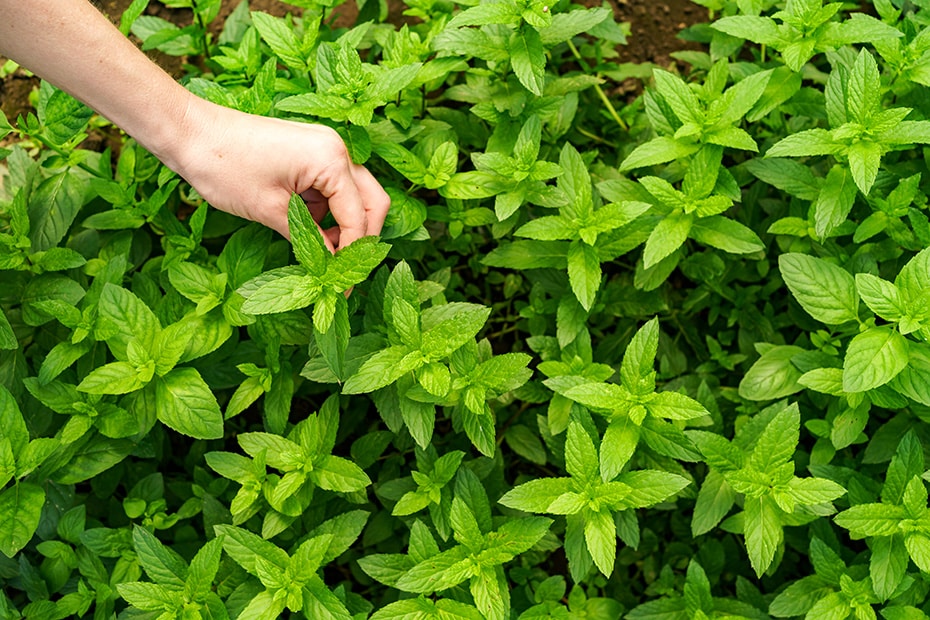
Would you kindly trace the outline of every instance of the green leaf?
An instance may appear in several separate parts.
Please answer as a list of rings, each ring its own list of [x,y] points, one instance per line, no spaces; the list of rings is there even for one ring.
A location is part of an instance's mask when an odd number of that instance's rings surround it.
[[[694,222],[689,233],[690,237],[702,244],[717,248],[731,253],[746,254],[763,251],[765,247],[759,236],[749,228],[740,223],[723,216],[713,216],[699,219]]]
[[[520,83],[535,95],[542,96],[545,83],[545,56],[542,41],[538,32],[531,28],[522,28],[512,35],[510,43],[511,66]]]
[[[485,620],[485,616],[472,606],[452,600],[442,599],[434,602],[421,596],[415,599],[405,599],[390,604],[378,610],[372,615],[370,620],[390,620],[407,619],[414,620],[438,618],[445,620]]]
[[[569,491],[571,479],[567,478],[540,478],[521,484],[507,492],[500,498],[499,503],[507,507],[528,512],[543,513],[548,511],[550,505],[559,497]]]
[[[642,508],[651,507],[667,500],[677,494],[689,485],[690,481],[682,476],[663,471],[651,470],[640,470],[623,473],[619,476],[618,481],[630,487],[630,491],[626,495],[622,503],[625,507],[634,508]]]
[[[320,288],[317,278],[304,275],[285,275],[266,282],[247,295],[243,293],[242,287],[238,290],[246,299],[242,306],[242,312],[249,314],[268,314],[285,312],[306,307],[318,299],[320,295]],[[260,277],[267,277],[267,273]]]
[[[69,169],[51,176],[40,183],[29,195],[28,209],[30,223],[29,238],[31,242],[31,251],[36,252],[46,251],[58,245],[67,233],[82,206],[88,183],[85,179]]]
[[[612,514],[606,511],[592,512],[587,513],[585,520],[585,538],[588,549],[599,571],[609,577],[613,571],[617,550],[616,529]]]
[[[692,228],[693,218],[690,214],[672,214],[663,218],[653,230],[646,242],[643,255],[644,265],[648,269],[677,250],[687,239]]]
[[[901,535],[873,537],[870,541],[871,554],[870,561],[870,574],[876,595],[883,600],[890,598],[904,579],[907,571],[909,556],[907,548]]]
[[[322,280],[337,291],[342,292],[363,281],[386,257],[392,246],[379,242],[377,237],[371,236],[366,236],[355,241],[348,246],[340,249],[330,261]]]
[[[370,513],[362,510],[352,510],[333,517],[311,531],[309,536],[316,537],[327,535],[331,537],[327,547],[322,555],[321,564],[326,564],[334,560],[345,552],[359,536],[364,528]]]
[[[282,571],[286,570],[289,560],[287,554],[275,545],[244,529],[227,525],[217,525],[213,527],[218,537],[223,535],[223,549],[232,559],[253,576],[258,576],[257,561],[259,557],[265,560]]]
[[[504,3],[478,4],[458,14],[447,24],[445,28],[458,28],[466,26],[497,24],[509,24],[516,23],[520,17],[515,5]]]
[[[688,420],[709,415],[708,411],[698,402],[678,392],[659,392],[645,405],[650,414],[658,418],[677,420]]]
[[[773,347],[765,352],[752,366],[739,383],[739,393],[741,397],[751,400],[774,400],[800,391],[803,387],[798,383],[803,373],[791,362],[795,356],[804,352],[800,347],[783,345]]]
[[[474,338],[487,321],[491,309],[482,305],[460,302],[453,302],[446,304],[432,307],[422,312],[422,353],[433,360],[443,359]]]
[[[8,120],[5,114],[0,114],[0,139],[3,139],[13,131],[13,127],[10,125]]]
[[[715,470],[710,470],[704,480],[699,491],[691,521],[692,535],[696,537],[704,534],[715,528],[731,509],[735,502],[737,495],[725,480],[722,474]]]
[[[902,519],[906,518],[906,512],[902,506],[889,505],[885,504],[872,503],[855,505],[833,517],[836,524],[850,531],[851,536],[858,538],[881,536],[890,536],[897,533]]]
[[[267,43],[274,53],[283,63],[292,68],[304,71],[308,70],[308,59],[306,51],[294,32],[283,19],[277,18],[262,12],[252,11],[250,15],[252,23],[265,43]]]
[[[863,392],[888,383],[906,367],[908,362],[908,345],[904,337],[897,331],[888,327],[874,327],[854,337],[849,345],[844,359],[843,374],[843,389],[847,392]]]
[[[844,145],[833,138],[831,133],[824,129],[810,129],[789,135],[771,147],[766,153],[766,157],[801,157],[836,154],[844,151]]]
[[[545,465],[547,461],[545,449],[539,435],[526,426],[517,424],[510,427],[504,434],[504,440],[514,453],[527,460],[538,465]]]
[[[915,343],[908,343],[909,355],[908,364],[899,374],[895,376],[889,384],[895,391],[922,404],[930,406],[930,352],[924,347]]]
[[[570,244],[567,255],[569,280],[574,294],[585,310],[591,310],[597,291],[600,286],[601,274],[600,261],[595,248],[577,239]]]
[[[116,359],[123,361],[127,359],[126,349],[130,340],[135,339],[146,350],[150,351],[154,349],[156,337],[161,330],[160,323],[153,312],[144,302],[131,292],[119,286],[108,283],[103,287],[98,306],[99,317],[115,330],[115,334],[106,340]]]
[[[793,478],[789,484],[790,493],[799,505],[810,506],[830,502],[844,495],[847,491],[840,485],[830,480],[818,478]]]
[[[779,268],[786,284],[802,307],[814,318],[829,325],[837,325],[858,319],[858,297],[853,276],[840,267],[825,260],[798,253],[789,253],[779,256]]]
[[[14,350],[18,348],[19,344],[15,334],[3,310],[0,308],[0,350]]]
[[[792,160],[769,157],[748,160],[744,165],[755,177],[795,197],[811,201],[817,200],[820,194],[823,181],[815,176],[809,167]]]
[[[599,478],[599,465],[597,452],[591,438],[580,424],[571,421],[568,428],[565,451],[566,471],[573,477],[582,482],[595,480]]]
[[[158,584],[143,582],[125,582],[117,584],[117,589],[121,597],[137,609],[155,611],[170,610],[181,605],[181,594],[176,590],[172,590]]]
[[[910,557],[921,571],[926,572],[930,572],[930,537],[923,533],[917,532],[906,534],[903,541]]]
[[[466,553],[464,547],[458,546],[420,562],[400,577],[395,585],[398,589],[409,592],[427,593],[447,589],[456,585],[468,578],[469,574],[460,567],[455,566],[465,559]]]
[[[601,410],[611,412],[616,411],[625,411],[632,405],[628,391],[615,384],[589,382],[585,380],[570,383],[564,387],[559,377],[545,381],[546,385],[558,393],[579,403],[595,410]]]
[[[845,168],[837,165],[833,167],[827,175],[814,207],[813,214],[815,231],[820,239],[825,239],[829,236],[845,221],[853,206],[857,187],[862,188],[860,182],[864,182],[865,168],[858,168],[852,173]],[[865,156],[868,152],[864,151],[861,155]],[[874,181],[874,175],[870,172],[871,177]],[[877,171],[877,164],[873,170]],[[858,162],[864,165],[865,161]]]
[[[648,379],[654,382],[654,367],[659,338],[658,318],[656,317],[646,323],[638,330],[625,350],[620,370],[620,376],[623,383],[628,386],[635,386],[643,379]]]
[[[851,175],[857,187],[863,194],[868,195],[874,183],[879,170],[883,148],[880,144],[864,140],[860,140],[852,144],[847,152]]]
[[[793,456],[799,440],[800,416],[797,404],[793,404],[778,412],[768,423],[760,435],[750,457],[750,465],[760,472],[774,472],[780,464],[786,462]]]
[[[703,106],[693,91],[677,76],[664,70],[654,69],[653,75],[658,93],[662,96],[682,123],[693,123],[701,126],[703,120]]]
[[[46,492],[40,487],[30,483],[20,482],[0,492],[0,551],[10,559],[29,543],[39,524],[41,513],[46,497]]]
[[[272,232],[269,228],[253,223],[233,233],[227,241],[217,260],[217,266],[221,272],[228,274],[228,286],[234,290],[249,280],[259,275],[262,271],[266,254],[271,241]]]
[[[746,116],[746,120],[752,123],[758,122],[791,98],[801,89],[802,83],[801,75],[786,66],[781,66],[773,70],[763,93]],[[746,163],[749,163],[762,160],[752,160]]]
[[[512,243],[503,243],[487,254],[482,260],[483,264],[493,267],[502,267],[521,270],[525,269],[554,268],[558,269],[566,267],[566,259],[569,243],[562,241],[517,241]]]
[[[770,498],[764,496],[756,498],[745,497],[744,502],[744,536],[751,564],[757,576],[760,577],[770,566],[774,559],[776,551],[783,541],[783,533],[778,508]]]
[[[410,352],[407,347],[398,345],[378,352],[363,363],[356,373],[347,379],[342,390],[344,394],[357,394],[371,392],[391,384],[408,372],[423,364],[422,355],[418,352]]]
[[[740,15],[736,16],[726,16],[719,19],[711,25],[715,29],[735,37],[749,40],[762,45],[778,46],[782,41],[782,35],[777,23],[772,18],[753,15]]]
[[[769,614],[779,618],[805,615],[811,609],[818,600],[829,594],[833,593],[833,588],[827,584],[825,580],[815,575],[811,575],[795,581],[776,596],[769,606]]]
[[[307,272],[312,275],[321,275],[325,270],[329,257],[329,253],[317,224],[311,215],[308,206],[298,194],[292,194],[289,201],[287,216],[293,251],[299,263],[306,268]]]
[[[604,433],[600,448],[600,466],[602,479],[606,481],[614,479],[623,469],[634,453],[639,442],[641,432],[640,427],[627,416],[622,416],[618,419],[610,423]]]
[[[660,136],[635,148],[620,165],[621,172],[664,163],[685,158],[697,152],[701,145],[697,143],[693,143],[664,136]]]
[[[141,564],[149,578],[160,584],[178,587],[183,587],[188,577],[188,566],[181,556],[161,543],[154,535],[146,529],[138,525],[133,527],[132,539],[134,548]]]
[[[872,55],[863,48],[859,53],[848,77],[846,107],[852,121],[868,126],[874,114],[879,111],[882,91],[881,82],[878,67]]]
[[[859,295],[869,308],[879,316],[890,321],[899,321],[906,312],[896,285],[871,274],[861,273],[855,276],[856,287]]]
[[[217,439],[223,437],[223,417],[215,397],[209,387],[196,369],[187,367],[174,369],[162,377],[155,378],[158,419],[169,427],[182,434],[199,439]]]
[[[18,457],[29,442],[29,431],[16,400],[13,395],[6,387],[0,384],[0,426],[3,430],[2,438],[8,440],[14,457]]]
[[[310,475],[319,486],[324,489],[342,492],[360,491],[372,483],[362,469],[347,459],[335,456],[325,456],[320,460],[315,462],[313,470]]]
[[[95,369],[85,377],[77,387],[80,391],[92,394],[126,394],[138,390],[145,386],[148,381],[141,377],[139,369],[127,362],[113,362]]]

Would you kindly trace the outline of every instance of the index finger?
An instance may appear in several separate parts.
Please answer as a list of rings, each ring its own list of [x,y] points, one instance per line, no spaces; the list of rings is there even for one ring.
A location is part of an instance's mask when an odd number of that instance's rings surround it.
[[[381,185],[374,177],[366,167],[353,163],[352,168],[354,179],[362,200],[367,219],[367,234],[374,235],[380,234],[391,203],[390,198]]]
[[[347,158],[342,164],[334,164],[327,169],[326,175],[316,188],[327,201],[329,208],[339,227],[339,237],[336,251],[367,235],[368,225],[367,215],[362,199]]]

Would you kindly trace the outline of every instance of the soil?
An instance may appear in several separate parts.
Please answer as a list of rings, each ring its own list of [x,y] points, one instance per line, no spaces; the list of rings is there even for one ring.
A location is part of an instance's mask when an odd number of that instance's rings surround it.
[[[690,0],[664,0],[657,2],[646,0],[610,0],[617,22],[629,22],[631,26],[631,34],[626,45],[618,48],[621,62],[650,62],[662,66],[667,66],[673,62],[671,53],[687,49],[700,49],[697,45],[677,38],[678,33],[691,25],[708,21],[707,9],[694,3]]]
[[[684,49],[694,49],[694,45],[678,39],[677,34],[687,26],[708,20],[706,10],[688,0],[607,0],[619,22],[630,22],[632,32],[627,45],[618,47],[621,62],[651,62],[665,67],[673,62],[670,53]],[[21,70],[0,80],[0,109],[11,119],[31,109],[28,97],[38,81]],[[151,2],[146,13],[168,19],[181,26],[190,24],[192,17],[190,10],[170,9],[158,2]],[[279,16],[300,10],[277,0],[250,0],[250,8]],[[353,24],[358,11],[354,0],[350,0],[335,10],[332,19],[334,25],[345,26]],[[115,22],[132,0],[94,0],[99,9]],[[181,76],[183,59],[153,52],[150,57],[172,75]],[[389,22],[401,24],[409,19],[402,14],[404,5],[396,0],[389,0]],[[219,30],[225,17],[237,6],[240,0],[224,0],[219,18],[214,22]],[[603,0],[590,0],[584,4],[591,6],[602,5]]]

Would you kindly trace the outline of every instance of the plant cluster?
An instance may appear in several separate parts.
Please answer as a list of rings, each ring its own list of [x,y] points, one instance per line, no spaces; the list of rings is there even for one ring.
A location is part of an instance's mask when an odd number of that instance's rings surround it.
[[[209,208],[191,187],[127,137],[99,153],[84,146],[107,122],[45,82],[34,94],[35,111],[0,125],[0,618],[475,620],[784,618],[917,620],[930,615],[930,516],[925,459],[930,443],[930,170],[930,7],[922,1],[877,0],[858,6],[820,0],[700,0],[712,18],[682,34],[705,50],[677,53],[674,67],[631,67],[617,61],[627,30],[607,7],[586,7],[563,0],[408,0],[404,26],[386,22],[386,2],[364,1],[355,27],[335,27],[329,1],[297,0],[286,19],[250,10],[246,0],[217,28],[218,0],[171,0],[195,15],[187,28],[144,14],[148,0],[134,0],[120,24],[146,47],[186,58],[184,85],[203,98],[244,111],[330,125],[387,189],[393,204],[383,231],[331,255],[302,199],[289,202],[290,244],[262,227]],[[648,74],[642,95],[624,101],[613,95],[616,81]]]

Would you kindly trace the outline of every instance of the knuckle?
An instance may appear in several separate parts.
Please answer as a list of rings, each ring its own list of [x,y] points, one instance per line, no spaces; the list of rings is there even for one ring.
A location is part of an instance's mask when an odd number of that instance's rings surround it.
[[[383,213],[387,212],[391,205],[391,201],[390,197],[384,189],[379,186],[376,189],[371,199],[371,203],[373,208],[376,212]]]
[[[326,157],[335,163],[346,163],[350,160],[347,148],[342,138],[334,129],[320,125],[320,130],[319,147]]]

